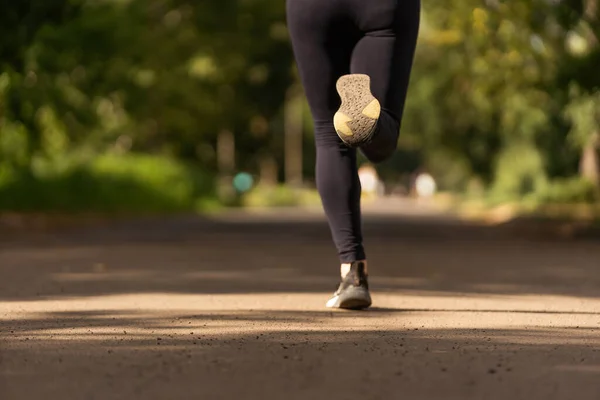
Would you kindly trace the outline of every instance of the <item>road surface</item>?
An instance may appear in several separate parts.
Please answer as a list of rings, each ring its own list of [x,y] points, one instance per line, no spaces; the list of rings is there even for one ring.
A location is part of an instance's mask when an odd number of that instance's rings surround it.
[[[469,225],[447,217],[424,213],[393,213],[380,208],[365,213],[365,232],[374,302],[373,310],[360,312],[331,311],[322,307],[337,285],[338,266],[321,213],[281,211],[264,215],[233,214],[221,217],[175,217],[5,236],[0,239],[0,396],[1,400],[40,399],[393,399],[600,399],[600,244],[597,239],[560,240],[524,237],[492,227]]]

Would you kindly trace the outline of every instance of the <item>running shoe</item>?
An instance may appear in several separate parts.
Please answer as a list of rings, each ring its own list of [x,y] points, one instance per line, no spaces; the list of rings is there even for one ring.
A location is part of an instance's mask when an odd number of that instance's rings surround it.
[[[326,307],[331,308],[354,309],[361,309],[368,308],[372,303],[369,291],[365,263],[361,261],[352,262],[349,273],[343,279],[333,297],[327,302]]]

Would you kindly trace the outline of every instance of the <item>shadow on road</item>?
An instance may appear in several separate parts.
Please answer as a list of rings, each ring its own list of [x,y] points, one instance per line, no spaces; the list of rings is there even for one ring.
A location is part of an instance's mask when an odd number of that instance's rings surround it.
[[[192,294],[332,292],[337,282],[337,260],[325,221],[318,214],[283,213],[274,215],[236,216],[218,219],[191,217],[166,218],[111,224],[93,228],[74,228],[40,235],[20,236],[4,240],[0,248],[0,301],[28,300],[129,293],[188,293]],[[546,294],[582,297],[600,296],[600,243],[596,240],[535,239],[517,235],[511,230],[471,224],[440,216],[418,217],[391,215],[370,215],[365,218],[364,231],[370,263],[371,284],[374,290],[425,295],[488,294]]]
[[[398,394],[411,399],[551,399],[597,399],[600,392],[600,337],[595,329],[574,327],[514,329],[415,328],[398,313],[428,313],[422,310],[378,310],[360,315],[381,317],[381,313],[397,313],[396,329],[383,329],[360,317],[357,324],[356,313],[338,313],[309,311],[202,313],[157,317],[109,311],[50,313],[18,322],[2,321],[0,338],[12,344],[1,351],[0,378],[7,399],[62,398],[160,399],[183,398],[304,399],[329,393],[328,399],[356,398],[362,392],[366,398],[398,398]]]

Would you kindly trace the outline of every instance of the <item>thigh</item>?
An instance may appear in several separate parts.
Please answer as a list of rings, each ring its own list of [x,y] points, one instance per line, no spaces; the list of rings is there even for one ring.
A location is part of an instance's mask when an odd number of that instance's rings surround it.
[[[364,34],[355,47],[351,61],[351,73],[360,73],[369,75],[371,79],[371,88],[374,95],[380,102],[384,109],[400,120],[402,116],[413,62],[419,27],[420,11],[420,0],[394,0],[394,9],[388,13],[379,15],[373,14],[382,10],[376,7],[369,15],[368,4],[361,8],[360,13],[357,17],[365,22],[359,25]]]
[[[340,100],[335,87],[337,79],[341,76],[350,72],[350,63],[353,48],[360,37],[357,29],[344,14],[343,10],[339,7],[336,1],[326,0],[287,0],[287,23],[298,70],[315,123],[331,121],[340,104]]]

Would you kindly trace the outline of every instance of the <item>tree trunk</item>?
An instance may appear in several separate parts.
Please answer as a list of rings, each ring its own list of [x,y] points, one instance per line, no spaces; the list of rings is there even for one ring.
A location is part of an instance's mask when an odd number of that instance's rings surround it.
[[[285,163],[284,167],[285,171],[285,180],[286,184],[292,187],[299,187],[302,185],[303,177],[302,171],[303,167],[302,162],[303,131],[302,120],[302,96],[298,86],[294,85],[290,89],[287,96],[285,108],[285,149],[284,153]]]
[[[223,130],[218,134],[217,141],[217,152],[218,174],[218,188],[219,196],[224,200],[228,200],[234,196],[233,179],[233,174],[235,167],[235,139],[233,133],[227,130]]]
[[[260,175],[260,182],[261,186],[273,187],[273,186],[277,185],[278,177],[278,168],[277,163],[274,157],[270,154],[266,154],[261,157],[259,161]]]
[[[600,173],[598,151],[597,144],[597,140],[593,139],[595,140],[590,140],[589,144],[583,148],[582,153],[580,164],[580,174],[585,178],[591,182],[596,186],[600,186]]]

